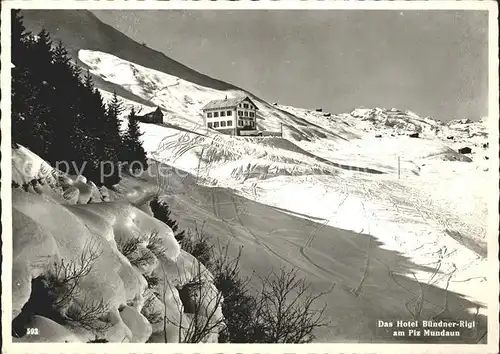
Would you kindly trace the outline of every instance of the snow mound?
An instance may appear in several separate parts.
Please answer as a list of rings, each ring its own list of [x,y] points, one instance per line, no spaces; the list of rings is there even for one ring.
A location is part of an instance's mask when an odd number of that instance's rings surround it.
[[[83,176],[70,176],[55,168],[25,147],[20,145],[12,149],[12,178],[13,186],[21,188],[34,194],[43,195],[64,204],[84,204],[93,201],[101,201],[101,196],[99,190],[93,182],[89,181]]]
[[[264,179],[279,175],[310,174],[336,174],[338,169],[334,165],[307,152],[286,139],[268,137],[258,138],[246,138],[206,133],[202,134],[192,133],[164,127],[142,124],[141,128],[144,132],[143,145],[148,154],[152,159],[172,166],[176,169],[196,175],[202,182],[211,184],[228,182],[233,183],[257,179]],[[164,173],[182,173],[173,170]]]
[[[198,278],[198,270],[202,271],[202,289],[204,294],[217,294],[212,275],[192,256],[182,251],[170,228],[144,211],[130,204],[129,199],[144,204],[151,195],[144,192],[143,181],[130,178],[117,186],[109,196],[116,201],[92,203],[65,203],[41,192],[25,191],[19,188],[12,188],[13,246],[12,319],[24,328],[33,327],[44,328],[37,341],[58,342],[92,341],[98,336],[112,342],[145,342],[151,337],[170,342],[178,341],[179,326],[189,326],[192,319],[184,314],[183,302],[196,300],[195,294],[188,294],[186,299],[181,300],[183,288]],[[90,264],[90,271],[79,277],[71,297],[53,312],[30,312],[40,299],[40,285],[52,293],[55,299],[63,298],[67,292],[67,288],[56,285],[63,281],[65,272],[58,271],[64,265],[80,269],[85,264]],[[27,179],[39,176],[40,166],[47,165],[37,156],[24,148],[15,157],[15,166],[23,165],[23,157],[38,164],[32,164]],[[156,309],[169,318],[166,327],[151,324],[144,309],[149,296],[155,297]],[[99,316],[84,324],[75,320],[80,312],[100,302],[104,305]],[[81,185],[88,186],[89,181],[81,176],[71,180],[73,185],[65,191],[73,194],[72,198],[82,198]],[[214,320],[222,319],[222,312],[210,300],[202,299],[202,312],[215,313]],[[162,290],[157,293],[148,292],[147,277],[153,274],[159,278]],[[21,334],[15,341],[31,341],[33,337]],[[218,327],[206,340],[216,342]],[[134,245],[132,251],[126,251],[126,246]],[[157,188],[150,185],[150,193]],[[20,182],[22,174],[16,176]]]
[[[55,182],[54,172],[55,173],[54,168],[48,163],[32,152],[28,149],[18,144],[16,147],[12,149],[12,181],[13,181],[20,185],[27,184],[33,180],[44,179],[48,181]]]
[[[157,192],[157,187],[139,179],[124,176],[119,184],[115,185],[111,190],[103,186],[99,187],[92,181],[81,175],[76,176],[67,174],[51,166],[45,161],[25,147],[19,145],[12,149],[12,181],[13,187],[38,195],[42,195],[46,198],[50,198],[55,202],[72,205],[77,204],[97,203],[102,201],[125,200],[133,204],[139,204],[149,198]]]

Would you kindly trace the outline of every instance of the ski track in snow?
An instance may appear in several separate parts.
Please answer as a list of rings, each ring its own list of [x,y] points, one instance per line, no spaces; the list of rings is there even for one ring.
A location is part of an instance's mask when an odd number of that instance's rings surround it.
[[[396,250],[417,264],[430,266],[440,270],[443,274],[414,272],[419,281],[445,288],[450,277],[448,288],[486,304],[486,261],[484,252],[486,223],[486,196],[475,186],[486,182],[487,163],[481,157],[489,151],[478,148],[485,138],[479,124],[468,124],[467,129],[448,127],[410,112],[405,113],[401,128],[390,131],[387,127],[398,113],[363,109],[355,110],[351,114],[333,115],[327,119],[323,114],[304,109],[257,102],[261,112],[260,128],[275,130],[283,121],[300,129],[286,128],[282,146],[275,140],[245,139],[218,135],[202,127],[201,107],[212,99],[231,98],[245,93],[237,91],[220,91],[194,84],[176,77],[124,61],[109,54],[81,49],[78,57],[90,67],[91,72],[161,106],[169,126],[142,124],[144,148],[155,159],[200,177],[200,184],[230,188],[244,197],[317,220],[324,220],[323,224],[365,233],[383,243],[385,248]],[[237,204],[233,202],[237,220],[228,221],[226,226],[228,233],[239,224],[251,240],[288,263],[297,264],[283,257],[246,227],[240,218]],[[307,252],[314,239],[314,232],[301,244],[286,240],[298,247],[304,259],[323,273],[334,275],[330,270],[321,267]],[[474,144],[473,162],[443,161],[439,157],[465,158],[455,152],[456,147],[466,143]],[[418,126],[422,127],[420,139],[409,138],[400,132]],[[312,131],[321,127],[332,134],[326,138],[313,134],[306,138],[308,129]],[[380,176],[350,170],[351,165],[383,172]],[[212,200],[214,215],[221,215],[215,193]],[[135,102],[124,100],[125,108],[145,108]],[[398,179],[397,161],[400,157],[402,179]],[[448,135],[456,136],[452,142],[445,139]],[[365,251],[369,262],[370,243]],[[101,91],[106,100],[111,94]],[[466,246],[475,245],[475,252]],[[298,118],[287,117],[288,112]],[[335,165],[348,167],[340,170]]]

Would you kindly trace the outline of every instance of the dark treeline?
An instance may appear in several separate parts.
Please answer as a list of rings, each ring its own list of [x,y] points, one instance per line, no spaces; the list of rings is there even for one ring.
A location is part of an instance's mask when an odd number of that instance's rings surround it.
[[[42,29],[36,36],[25,29],[19,10],[13,10],[12,17],[12,138],[13,142],[25,146],[53,165],[62,166],[61,162],[67,162],[68,171],[62,171],[71,174],[80,173],[98,184],[112,185],[118,182],[121,170],[128,166],[134,170],[147,167],[145,153],[140,142],[141,135],[134,111],[130,112],[127,132],[120,133],[119,115],[124,111],[116,94],[108,104],[104,103],[101,95],[96,88],[89,72],[83,75],[78,65],[72,63],[65,48],[61,42],[53,43],[48,33]]]

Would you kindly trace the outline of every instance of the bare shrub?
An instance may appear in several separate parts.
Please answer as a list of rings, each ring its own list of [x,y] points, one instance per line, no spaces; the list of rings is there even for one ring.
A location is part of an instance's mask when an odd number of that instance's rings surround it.
[[[87,242],[79,258],[75,260],[55,262],[49,273],[33,280],[30,298],[23,308],[21,313],[13,322],[13,328],[18,336],[22,336],[26,325],[34,315],[44,316],[62,325],[68,325],[75,328],[81,328],[91,331],[95,334],[105,331],[110,325],[105,318],[109,309],[103,300],[93,300],[86,294],[82,295],[79,286],[82,279],[91,273],[95,262],[102,255],[95,242]]]
[[[159,311],[149,311],[149,310],[152,306],[153,302],[156,298],[155,294],[150,294],[146,299],[143,308],[142,314],[145,316],[149,323],[154,324],[155,324],[159,323],[163,321],[163,316],[161,312]]]
[[[219,293],[212,296],[202,293],[203,273],[199,262],[195,271],[196,276],[187,284],[178,289],[184,310],[179,324],[164,316],[164,323],[174,324],[179,327],[179,340],[183,343],[197,343],[203,341],[217,329],[219,342],[246,343],[308,343],[314,339],[313,330],[328,325],[322,321],[326,305],[318,308],[317,304],[321,298],[333,289],[326,292],[314,293],[305,279],[299,277],[296,269],[287,270],[283,268],[277,273],[273,271],[269,276],[261,279],[262,289],[256,294],[251,291],[249,284],[250,278],[244,278],[240,275],[239,264],[241,256],[241,247],[236,257],[229,256],[229,246],[218,245],[217,249],[208,243],[208,236],[197,227],[194,240],[187,236],[188,243],[185,247],[186,251],[198,257],[201,255],[213,277],[213,282]],[[212,305],[212,311],[207,315],[202,312],[208,302]],[[214,313],[220,305],[222,309],[223,318],[217,318]],[[183,316],[190,316],[189,325],[181,325]],[[171,287],[167,280],[167,285]]]
[[[150,264],[154,261],[154,254],[146,249],[142,249],[139,247],[142,241],[139,237],[132,237],[125,241],[121,240],[116,244],[120,252],[129,260],[131,264],[137,267],[142,267],[146,266]]]
[[[283,268],[277,273],[273,271],[270,275],[261,279],[263,288],[256,294],[251,291],[249,284],[250,278],[244,278],[240,275],[239,264],[241,256],[241,248],[235,258],[228,256],[229,247],[218,244],[217,251],[211,246],[208,268],[213,276],[213,281],[219,293],[208,299],[209,294],[202,294],[202,271],[199,263],[195,278],[189,283],[178,289],[184,310],[181,316],[190,316],[189,326],[174,323],[165,316],[164,321],[179,326],[179,338],[182,343],[196,343],[205,340],[207,336],[217,330],[219,334],[218,339],[220,343],[228,342],[237,343],[308,343],[314,339],[314,330],[328,324],[322,321],[326,305],[318,307],[319,300],[334,288],[326,292],[314,293],[305,279],[299,277],[296,269],[287,270]],[[209,302],[213,307],[209,315],[204,314],[202,304]],[[218,306],[222,307],[223,318],[214,318],[215,310]]]
[[[148,289],[152,289],[157,287],[160,279],[153,273],[149,274],[151,275],[145,274],[143,274],[143,275],[147,282],[148,288]]]
[[[178,329],[178,337],[180,343],[198,343],[206,341],[209,336],[217,332],[224,327],[224,323],[223,319],[217,315],[223,301],[222,295],[218,290],[213,296],[208,292],[203,291],[205,282],[204,271],[201,264],[202,263],[198,262],[191,271],[195,275],[189,283],[185,284],[180,288],[175,288],[179,293],[182,304],[174,297],[178,306],[184,308],[184,312],[180,314],[180,319],[176,320],[168,317],[165,309],[163,317],[165,336],[165,342],[168,342],[166,329],[168,324],[175,325]],[[175,287],[168,281],[165,271],[164,269],[164,284],[173,292]],[[162,301],[165,303],[165,290],[164,288]],[[188,321],[182,320],[185,316],[189,317]],[[186,321],[189,325],[184,325]]]
[[[219,243],[217,255],[214,253],[210,267],[211,272],[214,276],[214,284],[221,293],[224,299],[222,306],[222,310],[225,320],[225,326],[219,334],[218,339],[219,343],[247,343],[258,342],[260,335],[259,326],[256,326],[254,312],[256,305],[256,298],[250,295],[249,288],[249,278],[241,278],[239,271],[239,262],[241,255],[241,247],[236,258],[232,258],[228,256],[228,246],[221,247]]]
[[[255,315],[260,339],[265,343],[310,343],[314,338],[313,329],[327,325],[323,320],[323,315],[327,304],[320,308],[315,308],[315,303],[322,297],[333,290],[333,286],[328,292],[313,294],[306,280],[298,277],[296,269],[287,270],[282,267],[278,273],[272,271],[270,275],[262,279],[262,287],[258,297]]]
[[[120,240],[117,244],[118,250],[127,258],[128,258],[134,254],[137,250],[141,242],[140,238],[138,237],[133,237],[125,241],[124,240]]]
[[[204,224],[200,227],[196,226],[194,230],[189,230],[187,235],[179,242],[182,249],[194,256],[195,258],[206,266],[209,266],[211,260],[213,255],[213,250],[214,248],[211,244],[209,235],[203,230]]]
[[[78,292],[78,286],[82,278],[86,276],[90,273],[95,262],[100,256],[102,253],[98,248],[95,242],[91,242],[86,244],[78,260],[76,261],[72,260],[66,263],[63,258],[59,263],[54,263],[52,270],[46,277],[47,288],[51,290],[57,296],[52,305],[57,308],[62,308],[68,305],[68,302],[72,300]]]
[[[179,343],[197,343],[205,341],[211,335],[218,332],[218,342],[247,343],[307,343],[315,339],[313,331],[319,327],[328,325],[322,321],[326,305],[318,308],[317,304],[321,298],[333,289],[326,292],[314,293],[306,280],[298,277],[296,269],[287,270],[283,268],[277,273],[273,271],[270,275],[262,279],[262,288],[255,294],[249,287],[250,279],[241,277],[239,269],[239,263],[241,256],[241,248],[236,257],[229,257],[227,245],[223,247],[219,244],[217,249],[210,243],[211,239],[201,226],[189,231],[183,239],[179,241],[181,248],[195,257],[199,262],[191,272],[194,276],[189,283],[175,289],[168,280],[163,265],[163,291],[155,290],[155,295],[165,304],[165,287],[178,291],[181,303],[176,304],[185,310],[178,319],[170,318],[165,307],[164,314],[156,313],[148,314],[150,323],[163,322],[166,343],[167,341],[167,326],[172,325],[178,327]],[[218,291],[214,294],[203,292],[205,279],[201,264],[205,265],[213,276],[213,282]],[[162,253],[160,238],[155,234],[150,237],[148,249],[156,254]],[[217,315],[218,308],[222,308],[223,318]],[[175,296],[173,301],[180,302]],[[210,309],[207,314],[207,303]],[[190,320],[185,321],[186,315]]]
[[[166,251],[162,238],[160,236],[158,231],[153,231],[150,237],[149,236],[149,241],[147,247],[156,257],[160,258]]]
[[[66,322],[72,327],[77,328],[81,328],[92,331],[94,333],[102,333],[108,329],[112,324],[104,318],[109,313],[109,305],[102,300],[95,300],[91,299],[86,295],[83,300],[70,306],[66,312]]]

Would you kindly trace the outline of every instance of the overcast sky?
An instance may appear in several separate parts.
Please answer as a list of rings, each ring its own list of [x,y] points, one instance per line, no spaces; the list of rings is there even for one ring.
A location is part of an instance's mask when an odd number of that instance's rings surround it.
[[[164,53],[168,56],[202,73],[232,83],[253,93],[266,100],[306,108],[322,107],[332,112],[346,112],[358,107],[378,107],[410,109],[421,115],[446,120],[457,118],[477,119],[487,114],[488,32],[487,11],[374,11],[352,10],[292,10],[174,11],[170,10],[140,11],[123,11],[105,10],[93,12],[103,21],[113,26],[132,38]]]

